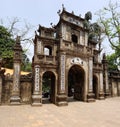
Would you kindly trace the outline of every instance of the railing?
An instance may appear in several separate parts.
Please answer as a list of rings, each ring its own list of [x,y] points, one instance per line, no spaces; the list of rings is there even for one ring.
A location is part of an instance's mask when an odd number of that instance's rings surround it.
[[[48,63],[57,64],[57,60],[56,59],[57,57],[56,56],[48,55],[38,55],[39,61],[44,63]]]
[[[91,54],[92,54],[92,49],[89,47],[77,44],[75,44],[71,46],[69,44],[69,49],[66,45],[65,50],[68,52],[66,53],[77,54],[88,54],[86,55]]]

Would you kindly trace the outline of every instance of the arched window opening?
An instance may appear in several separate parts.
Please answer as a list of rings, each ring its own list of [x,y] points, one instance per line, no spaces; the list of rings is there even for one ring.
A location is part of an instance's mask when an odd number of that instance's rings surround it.
[[[44,49],[44,55],[52,55],[52,47],[48,46],[45,46]]]
[[[77,43],[78,43],[78,37],[74,34],[72,34],[72,42]]]

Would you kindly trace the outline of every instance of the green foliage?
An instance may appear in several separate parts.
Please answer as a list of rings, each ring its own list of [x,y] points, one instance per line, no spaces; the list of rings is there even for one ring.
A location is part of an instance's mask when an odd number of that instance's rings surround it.
[[[110,55],[107,55],[108,65],[108,70],[117,70],[117,60],[116,62],[117,57],[116,53],[114,53]]]
[[[3,60],[3,64],[4,62],[3,66],[6,67],[11,68],[12,67],[13,59],[12,61],[13,57],[13,47],[15,43],[14,39],[12,39],[11,35],[8,31],[4,26],[0,26],[0,56]]]
[[[109,6],[104,7],[103,9],[99,10],[97,14],[99,18],[98,19],[98,23],[102,26],[103,30],[104,31],[102,31],[104,35],[108,38],[109,43],[111,44],[111,48],[116,52],[112,54],[107,56],[108,64],[109,71],[110,70],[117,70],[117,67],[120,63],[120,62],[117,62],[117,60],[120,56],[120,7],[119,3],[115,2],[113,3],[110,1],[108,5]]]
[[[42,88],[43,92],[49,92],[50,90],[50,84],[51,80],[47,77],[44,77],[43,81],[44,81],[42,85],[44,86]]]
[[[8,29],[3,26],[0,26],[0,59],[1,57],[3,61],[3,65],[1,66],[8,68],[13,68],[13,49],[15,42],[15,41],[16,40],[12,39],[12,35],[8,32]],[[26,54],[23,52],[22,59],[22,70],[25,71],[31,71],[31,64]]]
[[[25,53],[26,52],[23,52],[22,57],[22,66],[21,70],[26,71],[31,71],[32,69],[31,64],[32,64],[29,59]]]
[[[120,50],[120,7],[119,3],[115,2],[117,3],[113,3],[110,1],[107,7],[102,8],[104,9],[99,10],[97,14],[99,18],[98,17],[98,22],[100,23],[104,30],[103,32],[108,39],[109,43],[110,42],[112,49],[114,49],[116,52],[116,50]]]

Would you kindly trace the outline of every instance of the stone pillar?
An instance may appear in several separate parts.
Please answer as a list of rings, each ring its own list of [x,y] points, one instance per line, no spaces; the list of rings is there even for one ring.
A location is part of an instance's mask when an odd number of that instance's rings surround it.
[[[94,102],[95,100],[95,96],[93,92],[93,61],[92,57],[89,58],[88,69],[88,82],[89,80],[88,84],[89,82],[88,87],[88,92],[87,99],[88,97],[88,102]]]
[[[40,79],[40,66],[39,65],[35,65],[34,68],[34,85],[33,89],[32,102],[32,106],[41,106],[42,104],[42,81]]]
[[[99,98],[100,100],[104,99],[104,93],[103,80],[103,74],[104,73],[100,72],[99,77],[99,82],[100,80],[99,85],[100,83],[99,90]]]
[[[61,51],[59,59],[59,69],[58,76],[59,74],[58,88],[57,103],[58,106],[61,106],[69,104],[67,102],[66,90],[66,86],[65,81],[66,83],[65,75],[66,77],[66,70],[65,72],[66,69],[65,68],[66,64],[65,66],[66,62],[66,53]]]
[[[110,92],[108,80],[108,61],[107,63],[105,52],[103,55],[103,61],[102,59],[103,67],[103,79],[104,89],[105,97],[109,97],[110,96]]]
[[[20,96],[20,77],[21,65],[21,61],[22,57],[21,59],[22,48],[20,44],[20,38],[19,35],[16,39],[16,43],[14,47],[14,51],[13,64],[13,71],[14,69],[13,76],[13,82],[12,91],[10,99],[10,104],[15,104],[16,105],[20,104],[20,99],[21,101]]]

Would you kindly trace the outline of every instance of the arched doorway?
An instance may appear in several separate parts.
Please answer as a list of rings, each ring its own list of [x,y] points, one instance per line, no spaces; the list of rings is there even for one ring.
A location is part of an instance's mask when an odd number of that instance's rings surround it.
[[[70,69],[68,73],[68,101],[72,99],[72,98],[78,100],[83,101],[84,89],[85,78],[85,74],[83,68],[81,68],[81,67],[77,65],[73,65]]]
[[[98,97],[98,79],[96,75],[93,75],[93,92],[95,95],[95,99],[99,98]]]
[[[55,76],[53,72],[49,71],[48,71],[44,73],[42,79],[43,83],[42,81],[42,102],[45,103],[52,102],[50,103],[55,103]]]

